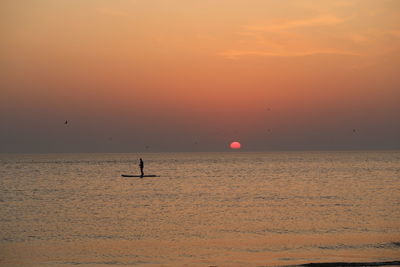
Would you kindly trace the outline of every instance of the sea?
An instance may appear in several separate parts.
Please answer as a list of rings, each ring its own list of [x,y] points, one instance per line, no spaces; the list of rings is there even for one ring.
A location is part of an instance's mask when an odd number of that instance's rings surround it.
[[[0,154],[0,266],[85,266],[293,266],[311,263],[365,263],[379,265],[400,260],[400,151],[357,151],[277,152],[255,153],[237,151],[221,153],[136,153],[112,154]],[[145,174],[154,174],[160,177],[124,178],[120,174],[139,174],[138,159],[143,158]]]

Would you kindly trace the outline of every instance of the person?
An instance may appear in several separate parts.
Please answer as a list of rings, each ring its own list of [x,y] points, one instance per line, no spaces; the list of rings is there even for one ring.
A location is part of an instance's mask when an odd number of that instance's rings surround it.
[[[141,173],[141,177],[145,176],[144,175],[143,168],[144,170],[144,164],[142,158],[140,158],[140,162],[139,165]]]

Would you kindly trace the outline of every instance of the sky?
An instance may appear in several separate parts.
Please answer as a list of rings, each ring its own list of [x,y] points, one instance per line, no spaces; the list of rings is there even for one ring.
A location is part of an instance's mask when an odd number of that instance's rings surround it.
[[[199,1],[177,0],[34,0],[1,0],[0,8],[0,153],[123,152],[229,151],[231,141],[240,141],[242,151],[311,150],[373,150],[400,149],[400,1],[396,0],[205,0]]]

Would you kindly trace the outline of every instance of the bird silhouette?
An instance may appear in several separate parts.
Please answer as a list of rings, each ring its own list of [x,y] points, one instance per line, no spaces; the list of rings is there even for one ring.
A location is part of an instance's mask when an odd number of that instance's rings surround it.
[[[64,123],[66,126],[68,124],[68,120],[67,119]]]

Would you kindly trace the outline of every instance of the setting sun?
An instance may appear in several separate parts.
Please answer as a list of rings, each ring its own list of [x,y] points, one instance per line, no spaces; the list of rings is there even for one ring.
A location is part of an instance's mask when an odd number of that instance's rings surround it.
[[[236,142],[232,142],[230,145],[230,148],[233,149],[240,149],[241,148],[241,144],[239,142],[235,141]]]

